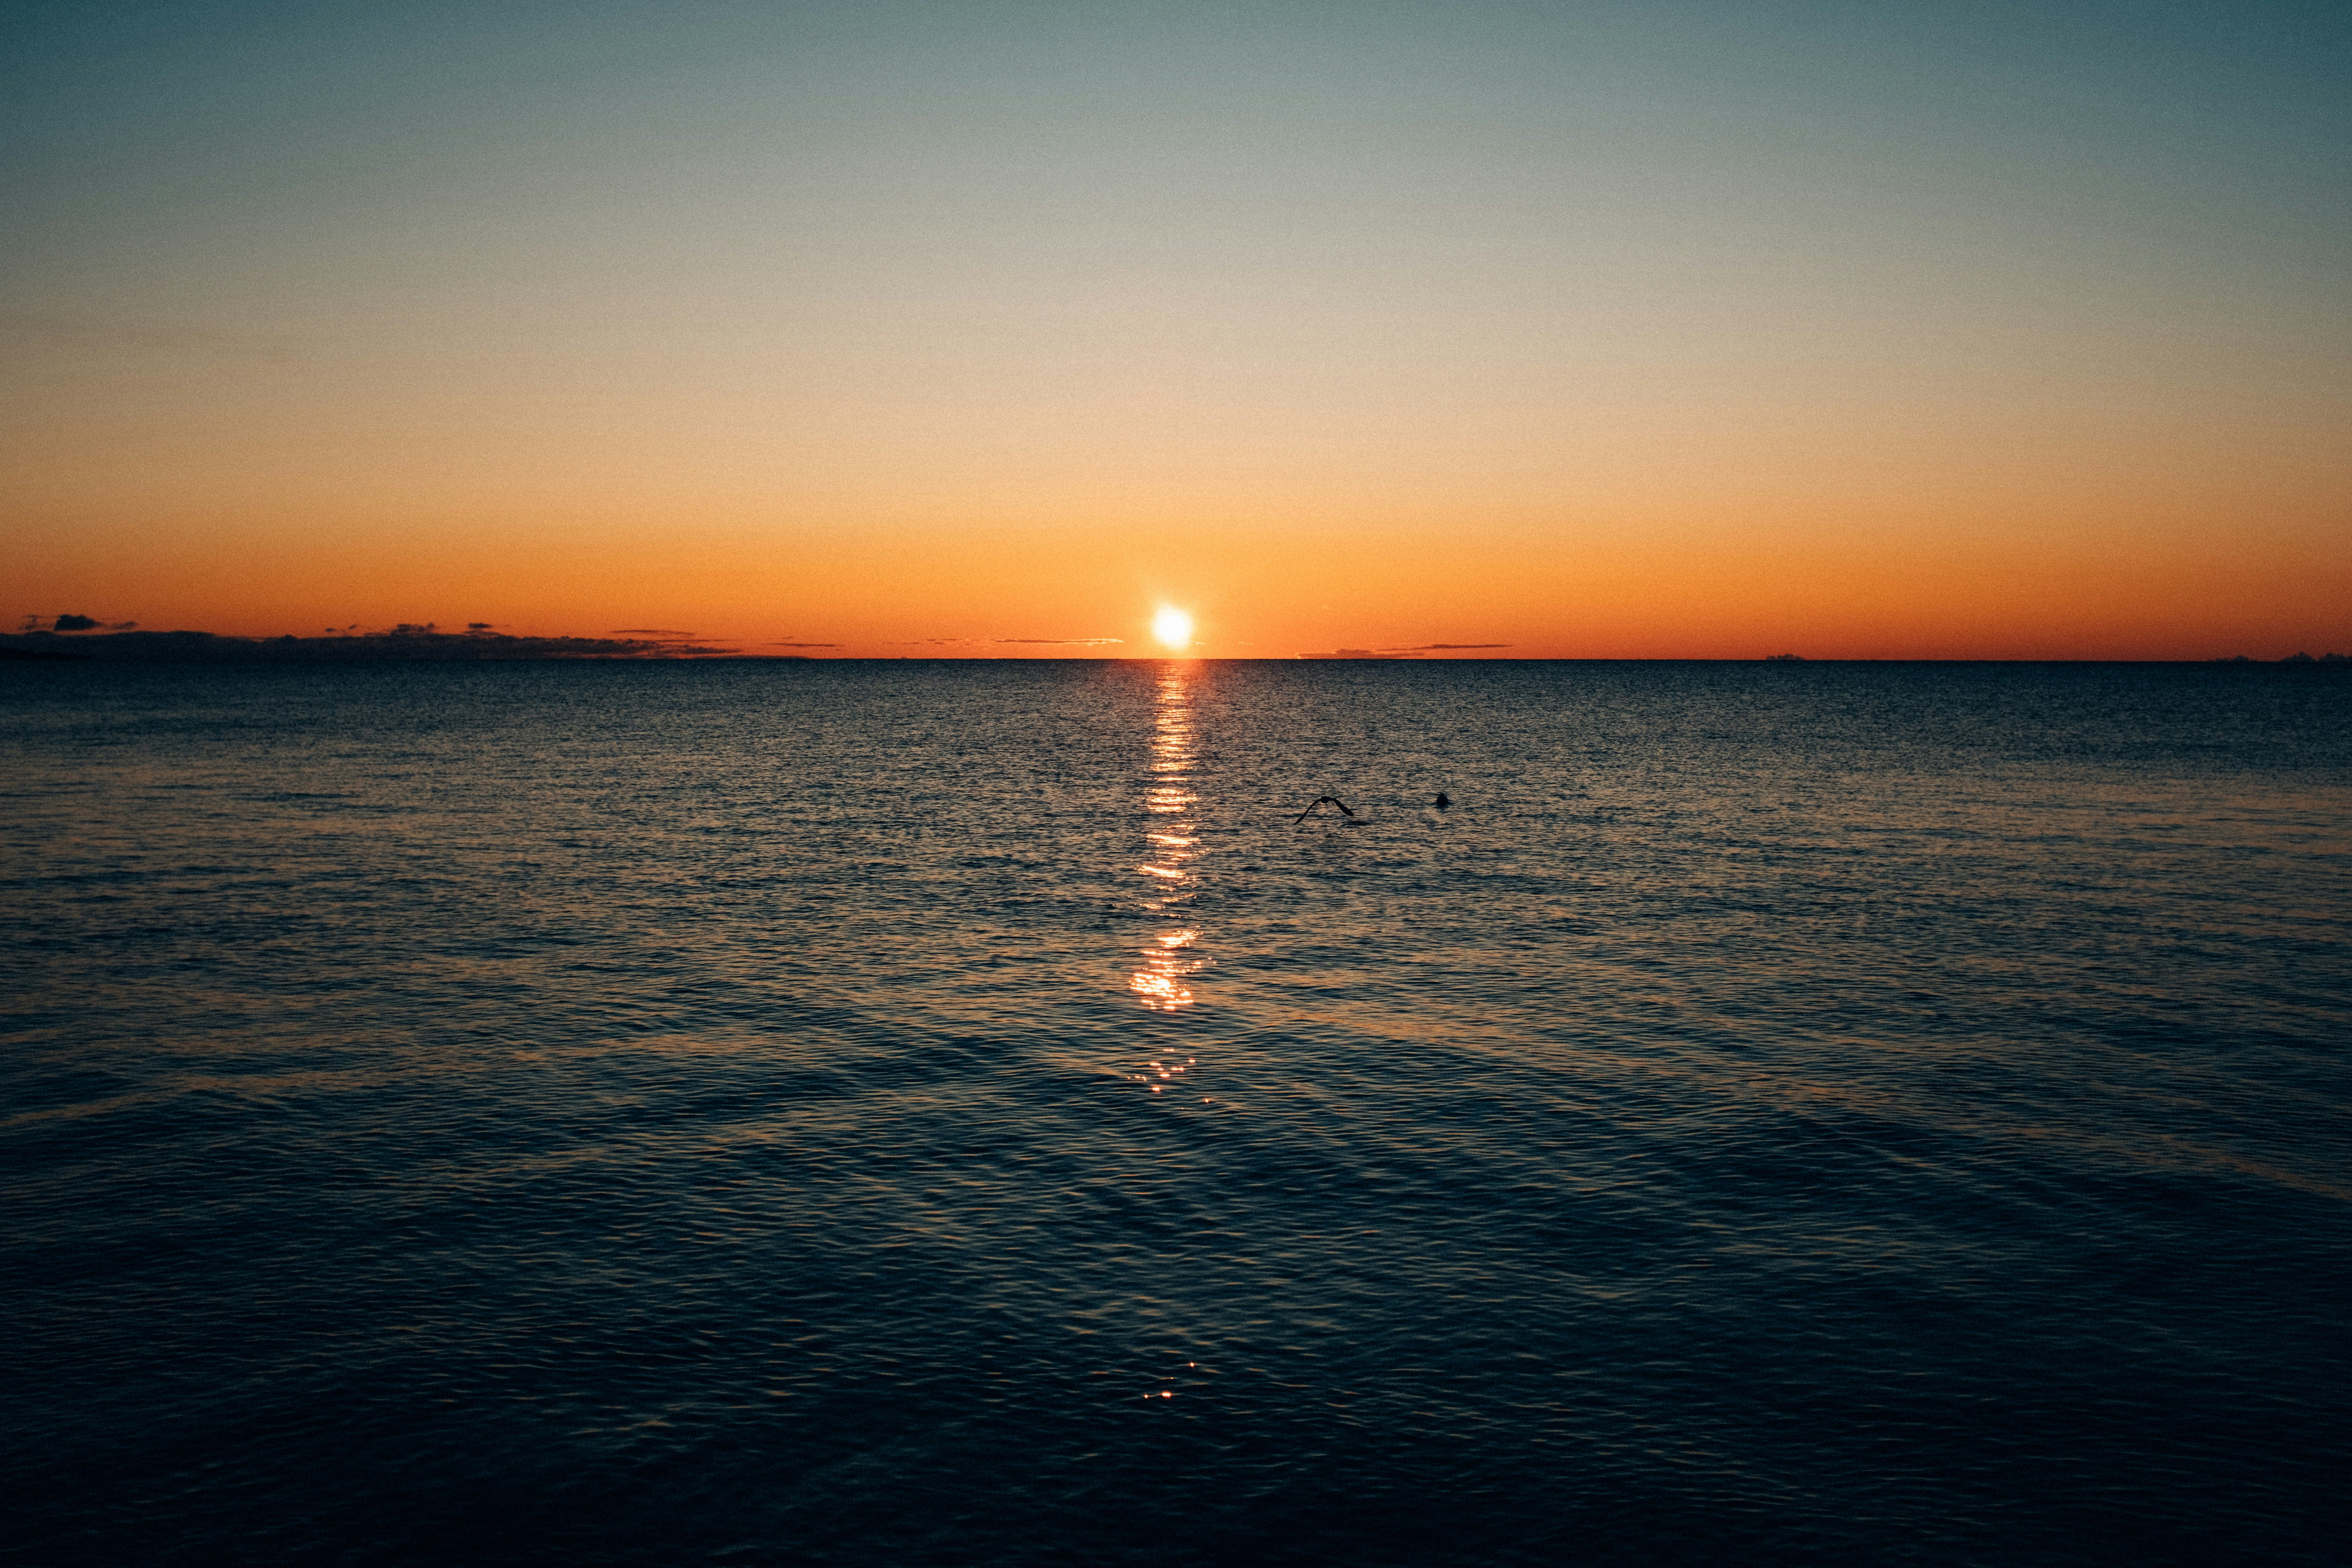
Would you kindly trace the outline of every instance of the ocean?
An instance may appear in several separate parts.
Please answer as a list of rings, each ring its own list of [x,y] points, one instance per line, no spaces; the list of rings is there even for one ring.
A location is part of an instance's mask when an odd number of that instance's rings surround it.
[[[2323,1563],[2345,1562],[2352,1405],[2352,674],[2317,667],[1631,663],[684,661],[323,668],[0,666],[2,949],[1,1558],[35,1564]]]

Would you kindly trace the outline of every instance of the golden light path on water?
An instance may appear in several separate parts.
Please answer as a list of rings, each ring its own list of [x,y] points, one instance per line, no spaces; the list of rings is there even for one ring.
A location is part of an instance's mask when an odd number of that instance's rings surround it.
[[[1146,795],[1148,858],[1134,869],[1146,879],[1144,909],[1163,917],[1129,978],[1129,986],[1146,1008],[1160,1013],[1176,1013],[1195,1005],[1188,979],[1208,965],[1198,948],[1201,931],[1184,919],[1184,908],[1195,897],[1191,863],[1198,853],[1193,809],[1199,799],[1191,784],[1195,760],[1190,671],[1186,665],[1173,661],[1163,667],[1156,685],[1150,785]],[[1151,1062],[1148,1072],[1138,1076],[1158,1093],[1192,1064],[1171,1058]]]

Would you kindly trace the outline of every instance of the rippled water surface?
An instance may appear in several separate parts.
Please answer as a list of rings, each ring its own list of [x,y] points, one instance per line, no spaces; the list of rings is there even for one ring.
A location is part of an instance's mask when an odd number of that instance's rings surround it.
[[[27,1563],[876,1564],[2341,1562],[2352,1345],[2352,679],[2323,668],[838,663],[182,670],[99,666],[0,667],[5,969],[0,1552]]]

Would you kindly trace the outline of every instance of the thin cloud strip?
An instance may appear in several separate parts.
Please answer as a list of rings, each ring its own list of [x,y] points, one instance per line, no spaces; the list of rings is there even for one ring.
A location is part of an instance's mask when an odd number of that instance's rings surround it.
[[[1122,644],[1124,639],[1108,637],[1056,639],[1044,638],[1024,638],[933,637],[894,642],[885,646],[955,647],[1022,646],[1106,646]]]
[[[1405,652],[1498,648],[1508,647],[1515,645],[1494,643],[1483,644],[1435,644],[1388,648],[1381,651],[1394,652]]]

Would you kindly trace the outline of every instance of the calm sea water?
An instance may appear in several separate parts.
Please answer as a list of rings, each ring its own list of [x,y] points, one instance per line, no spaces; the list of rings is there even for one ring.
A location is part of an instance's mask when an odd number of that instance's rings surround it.
[[[24,1563],[157,1564],[2074,1563],[2343,1561],[2352,1387],[2352,681],[2336,671],[2207,667],[843,663],[296,669],[0,667],[5,954],[0,1552]]]

